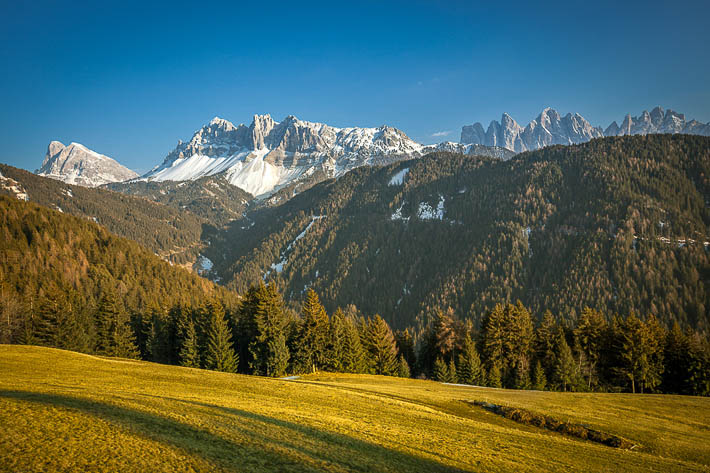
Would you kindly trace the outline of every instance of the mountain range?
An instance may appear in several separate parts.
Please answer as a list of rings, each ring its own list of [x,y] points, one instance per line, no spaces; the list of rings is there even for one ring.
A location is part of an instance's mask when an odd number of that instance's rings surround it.
[[[375,128],[350,127],[339,128],[320,123],[305,121],[290,115],[278,123],[269,115],[255,115],[250,125],[235,125],[227,120],[216,117],[194,133],[189,142],[180,141],[161,163],[142,177],[107,156],[92,151],[77,142],[66,146],[57,141],[51,141],[39,174],[72,184],[95,186],[125,181],[120,190],[129,193],[134,186],[142,192],[149,190],[136,182],[177,182],[194,181],[204,177],[217,177],[255,197],[270,198],[271,203],[286,200],[325,179],[338,177],[360,166],[385,165],[442,151],[507,159],[518,153],[557,144],[577,144],[605,136],[638,135],[661,133],[681,133],[710,136],[710,125],[687,119],[682,114],[656,107],[650,113],[645,111],[638,117],[627,116],[619,126],[615,121],[605,129],[593,126],[579,113],[562,115],[552,108],[547,108],[523,128],[506,112],[499,121],[492,121],[486,131],[480,123],[462,127],[460,143],[448,142],[432,145],[417,143],[400,130],[386,125]]]
[[[645,111],[639,116],[632,118],[629,113],[619,126],[615,120],[605,129],[593,126],[583,117],[577,113],[562,116],[553,108],[546,108],[533,120],[524,127],[520,125],[507,113],[503,114],[500,122],[493,120],[485,131],[481,122],[462,127],[460,142],[466,144],[477,144],[487,146],[499,146],[517,153],[541,148],[546,146],[559,144],[564,145],[583,143],[595,138],[612,136],[658,134],[663,133],[678,134],[676,133],[710,136],[710,123],[704,124],[694,120],[687,121],[684,115],[657,106],[651,112]]]

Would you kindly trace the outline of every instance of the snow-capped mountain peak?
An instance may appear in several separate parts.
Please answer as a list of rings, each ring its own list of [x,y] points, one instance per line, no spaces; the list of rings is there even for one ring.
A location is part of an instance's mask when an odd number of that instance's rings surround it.
[[[137,173],[121,165],[113,159],[92,150],[79,143],[73,142],[66,146],[58,141],[50,141],[44,160],[40,169],[35,172],[40,175],[63,181],[70,184],[94,187],[107,183],[123,181],[138,177]]]
[[[389,163],[397,160],[420,156],[435,149],[412,141],[403,131],[386,125],[375,128],[350,127],[346,128],[333,127],[322,123],[304,121],[290,114],[279,122],[267,115],[253,115],[252,124],[234,126],[231,122],[217,117],[197,131],[187,143],[179,142],[177,147],[167,155],[164,162],[143,177],[149,180],[191,180],[207,175],[224,173],[229,182],[257,196],[266,195],[296,180],[307,177],[318,171],[329,177],[338,176],[358,166]]]

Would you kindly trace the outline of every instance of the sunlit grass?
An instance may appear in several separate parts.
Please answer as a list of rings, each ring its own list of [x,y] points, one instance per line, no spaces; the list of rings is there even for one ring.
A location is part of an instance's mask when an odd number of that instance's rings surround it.
[[[0,469],[8,471],[200,471],[211,470],[250,471],[632,471],[707,471],[710,465],[710,399],[673,396],[542,393],[450,386],[432,382],[360,375],[316,375],[293,381],[227,374],[147,363],[100,358],[45,348],[0,345]],[[630,439],[644,446],[641,452],[628,452],[522,425],[467,404],[464,400],[482,400],[519,407],[584,424]]]

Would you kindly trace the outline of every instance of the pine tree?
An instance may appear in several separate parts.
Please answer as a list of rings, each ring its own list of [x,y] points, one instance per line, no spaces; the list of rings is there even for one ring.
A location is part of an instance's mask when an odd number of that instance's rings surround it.
[[[548,309],[544,314],[541,322],[535,333],[535,356],[540,362],[545,372],[546,377],[550,378],[553,375],[556,363],[557,327],[554,317]]]
[[[397,331],[395,334],[395,338],[397,345],[398,352],[402,354],[409,367],[414,367],[417,361],[414,346],[414,341],[411,333],[409,329],[405,329],[404,331]]]
[[[487,378],[487,386],[495,388],[501,388],[502,386],[500,365],[500,361],[495,361],[489,370]]]
[[[306,299],[303,305],[301,314],[302,318],[301,327],[299,336],[296,356],[297,362],[297,369],[301,372],[314,372],[325,367],[327,359],[327,345],[329,325],[328,315],[320,302],[316,292],[309,288],[306,295]]]
[[[168,315],[166,309],[154,305],[146,311],[147,329],[146,350],[149,360],[160,363],[168,363],[170,360],[170,349]]]
[[[458,380],[460,383],[472,385],[479,385],[483,384],[483,370],[479,356],[474,343],[469,334],[465,334],[462,353],[459,354],[457,374],[458,372]]]
[[[448,382],[449,378],[450,378],[449,373],[448,365],[444,361],[443,359],[439,357],[436,360],[434,364],[433,375],[433,380],[441,382]]]
[[[529,376],[530,362],[534,337],[534,329],[531,314],[519,300],[515,305],[508,304],[504,310],[505,315],[504,346],[504,355],[503,374],[506,381],[504,384],[521,389],[528,389],[530,383]]]
[[[98,326],[98,352],[102,355],[129,358],[138,358],[139,354],[135,341],[135,335],[130,325],[128,317],[112,289],[107,289],[104,292],[100,301],[96,317]]]
[[[274,338],[268,341],[268,356],[266,362],[266,376],[281,377],[285,375],[288,365],[290,354],[286,342],[286,338],[283,332],[281,332],[276,334]]]
[[[37,305],[35,329],[33,338],[38,343],[42,345],[52,347],[65,348],[64,343],[67,337],[68,321],[70,316],[67,312],[67,302],[57,287],[52,285],[44,295],[40,296]]]
[[[538,360],[535,365],[533,372],[533,389],[541,391],[546,389],[547,385],[547,381],[544,370],[540,361]]]
[[[256,294],[256,301],[254,315],[256,337],[251,341],[249,350],[252,358],[250,367],[254,374],[270,376],[282,376],[287,369],[290,353],[286,344],[286,329],[288,322],[283,306],[283,301],[280,294],[272,284],[266,286],[261,284]]]
[[[665,369],[663,375],[663,391],[668,393],[685,394],[689,394],[690,390],[688,384],[690,363],[690,344],[688,339],[679,326],[678,322],[674,322],[672,328],[668,331],[665,342],[664,349]]]
[[[361,336],[356,323],[352,317],[346,316],[344,320],[344,334],[342,360],[343,368],[345,372],[354,373],[364,373],[366,370],[364,348],[361,341]]]
[[[373,373],[383,375],[396,375],[398,366],[397,355],[398,355],[393,333],[388,325],[380,316],[376,314],[367,325],[365,333],[365,347],[369,354],[372,362]]]
[[[505,315],[503,306],[497,303],[493,310],[486,314],[482,322],[481,341],[482,354],[486,364],[491,367],[497,363],[499,371],[502,363],[505,351],[504,342],[505,344],[505,332],[507,328],[505,322]]]
[[[210,327],[208,333],[207,349],[205,355],[205,367],[211,370],[227,372],[236,372],[238,364],[238,358],[233,348],[231,340],[231,332],[227,323],[223,306],[217,301],[213,301],[209,304],[210,320]]]
[[[453,358],[453,356],[448,365],[448,375],[445,381],[445,382],[450,383],[456,383],[458,379],[457,371],[455,363]]]
[[[587,383],[587,388],[591,389],[595,381],[597,366],[600,359],[603,341],[603,337],[607,326],[605,318],[601,312],[585,307],[581,314],[576,328],[574,332],[575,338],[575,342],[579,348],[580,360],[584,359],[587,362],[581,367],[582,371],[586,373]]]
[[[399,355],[398,363],[397,376],[403,378],[409,378],[411,375],[410,369],[408,364],[406,360],[403,355]]]
[[[194,322],[190,319],[186,324],[182,343],[182,347],[180,351],[180,365],[187,367],[200,368],[200,360],[198,342]]]
[[[344,361],[346,346],[346,329],[345,314],[339,307],[331,318],[328,336],[327,345],[326,370],[334,372],[342,372],[345,370],[344,365]]]
[[[564,333],[560,328],[558,335],[558,340],[556,357],[555,378],[558,383],[562,388],[563,391],[567,391],[568,386],[574,383],[576,370],[574,357],[565,337]]]

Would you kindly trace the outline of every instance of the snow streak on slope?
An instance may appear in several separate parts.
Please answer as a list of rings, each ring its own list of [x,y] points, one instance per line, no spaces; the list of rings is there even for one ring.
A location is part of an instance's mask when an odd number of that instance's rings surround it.
[[[405,168],[393,175],[389,182],[389,186],[391,186],[402,185],[406,176],[409,171],[409,168]]]

